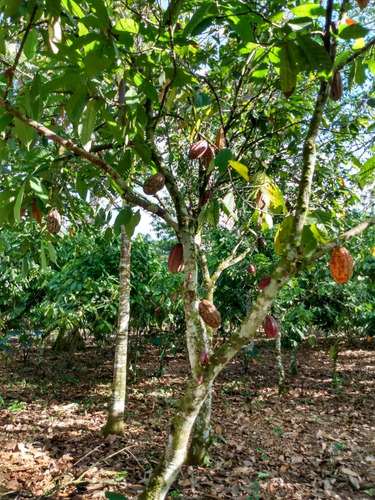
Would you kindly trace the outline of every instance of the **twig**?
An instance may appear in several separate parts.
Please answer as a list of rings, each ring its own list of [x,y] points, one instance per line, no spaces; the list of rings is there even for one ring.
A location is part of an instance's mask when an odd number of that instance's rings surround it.
[[[88,456],[105,444],[101,443],[101,444],[97,446],[97,447],[90,451],[85,455],[78,460],[78,461],[73,464],[74,465],[76,465]]]

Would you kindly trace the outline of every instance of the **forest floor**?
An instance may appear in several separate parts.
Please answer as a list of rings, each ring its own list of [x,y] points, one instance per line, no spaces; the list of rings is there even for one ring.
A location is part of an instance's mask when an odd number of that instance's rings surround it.
[[[328,357],[329,343],[321,341],[313,348],[306,343],[298,352],[299,377],[287,376],[288,393],[284,398],[278,398],[277,374],[273,342],[260,341],[256,343],[260,350],[258,358],[245,363],[240,355],[223,371],[215,384],[213,410],[213,444],[210,463],[203,467],[184,467],[170,492],[169,499],[245,499],[250,500],[273,499],[346,499],[365,500],[375,497],[375,339],[368,343],[365,339],[344,348],[339,355],[337,388],[332,388],[332,360]],[[90,347],[76,354],[72,367],[64,355],[55,356],[48,351],[38,366],[34,354],[30,354],[29,365],[24,367],[19,356],[3,358],[0,363],[0,498],[28,499],[40,498],[102,499],[107,491],[120,493],[130,500],[137,499],[163,449],[171,417],[174,413],[188,376],[188,366],[183,356],[169,358],[162,373],[158,373],[159,361],[157,349],[145,352],[140,358],[140,367],[136,381],[129,385],[126,421],[126,437],[103,437],[100,432],[106,420],[106,411],[112,375],[113,350]]]

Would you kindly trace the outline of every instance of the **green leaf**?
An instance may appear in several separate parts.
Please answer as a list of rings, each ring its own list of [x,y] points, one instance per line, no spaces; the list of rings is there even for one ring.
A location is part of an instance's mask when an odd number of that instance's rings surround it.
[[[284,44],[281,49],[280,56],[280,78],[281,88],[283,92],[290,92],[296,85],[296,80],[297,70],[295,61],[292,56],[291,51],[289,44]]]
[[[239,162],[232,160],[230,160],[229,163],[230,166],[235,170],[247,181],[249,181],[248,168],[244,165]]]
[[[291,237],[294,224],[294,216],[287,216],[283,221],[280,226],[275,236],[274,243],[274,249],[277,254],[280,255],[284,252],[288,245],[291,241]]]
[[[208,95],[204,93],[199,93],[196,97],[194,103],[195,108],[204,108],[210,105],[210,99]]]
[[[207,223],[215,227],[218,225],[220,216],[220,209],[218,201],[215,197],[213,200],[203,206],[201,212],[198,217],[198,222],[200,228],[206,223]]]
[[[133,236],[135,228],[139,224],[141,217],[140,211],[138,210],[133,214],[132,214],[130,218],[126,224],[124,224],[126,233],[129,238]]]
[[[135,150],[141,158],[148,165],[151,161],[151,152],[150,148],[139,134],[138,134],[134,137],[132,142]]]
[[[363,187],[369,184],[373,181],[375,172],[375,156],[373,156],[365,162],[361,169],[359,174],[360,182],[360,187]]]
[[[15,125],[16,133],[23,146],[29,151],[34,137],[34,131],[30,126],[26,124],[22,121],[17,118],[14,119]]]
[[[90,99],[83,111],[79,119],[77,130],[80,139],[83,147],[86,151],[90,150],[92,142],[92,136],[95,129],[96,113],[96,103],[94,99]]]
[[[47,190],[43,185],[39,179],[35,177],[30,177],[29,182],[30,180],[30,187],[35,194],[41,199],[45,202],[49,200],[49,195]]]
[[[139,24],[132,19],[130,18],[124,18],[117,22],[112,30],[114,32],[120,34],[120,33],[125,32],[136,34],[139,32]]]
[[[234,208],[236,207],[234,194],[231,192],[227,193],[227,194],[222,201],[222,207],[225,214],[233,218],[233,220],[238,221],[238,217],[237,216],[234,212]]]
[[[320,5],[319,5],[312,3],[303,3],[303,4],[297,7],[291,9],[291,10],[296,17],[309,17],[316,18],[320,16],[325,18],[326,9]]]
[[[104,236],[104,240],[105,238],[106,243],[110,243],[113,237],[113,231],[112,227],[108,226],[105,231]]]
[[[29,265],[28,260],[26,256],[25,255],[22,259],[21,268],[21,277],[24,278],[28,275],[29,269]]]
[[[369,31],[369,30],[365,28],[358,24],[349,25],[343,24],[341,26],[340,24],[338,36],[342,39],[347,40],[352,39],[356,39],[364,37]]]
[[[183,30],[182,36],[185,37],[189,36],[192,32],[203,20],[207,14],[211,13],[215,13],[217,10],[215,3],[210,1],[201,2],[201,6],[197,9],[190,20],[185,27],[184,32]]]
[[[232,153],[230,149],[226,148],[224,148],[217,154],[214,160],[214,165],[218,167],[220,172],[220,173],[224,173],[228,167],[229,163],[229,162],[232,158]]]
[[[317,71],[319,75],[327,77],[331,76],[332,68],[332,62],[330,56],[323,46],[317,42],[311,39],[310,36],[296,34],[296,38],[298,45],[302,50],[305,57],[311,69]]]
[[[21,216],[20,214],[22,206],[23,198],[24,193],[27,181],[27,179],[25,179],[22,184],[20,189],[17,195],[16,200],[14,207],[14,218],[16,222],[20,222],[21,220]]]
[[[31,99],[31,110],[32,118],[38,121],[42,118],[43,112],[43,88],[39,72],[35,74],[31,87],[30,95]]]
[[[126,225],[130,220],[132,216],[132,212],[130,208],[128,207],[126,208],[121,210],[118,214],[115,220],[113,227],[114,232],[117,237],[120,233],[121,231],[121,227],[123,224],[126,228]]]
[[[72,0],[61,0],[61,2],[68,12],[69,12],[74,16],[79,17],[77,18],[82,18],[86,15],[84,13],[77,3]]]
[[[130,149],[127,149],[122,156],[121,156],[119,161],[113,165],[113,167],[121,176],[123,180],[127,180],[129,176],[132,166],[132,155]]]
[[[86,201],[87,193],[88,189],[87,187],[87,183],[84,177],[84,173],[81,169],[77,174],[76,183],[76,189],[79,195],[83,201]]]
[[[306,225],[310,225],[317,224],[322,225],[328,228],[332,228],[332,215],[330,212],[326,212],[318,209],[313,212],[306,217],[306,222],[305,220]]]
[[[314,234],[309,226],[305,226],[303,229],[301,237],[301,242],[304,247],[304,255],[308,254],[315,249],[317,245],[317,241]]]
[[[86,103],[87,93],[87,86],[82,86],[77,89],[71,96],[66,105],[67,114],[72,123],[76,126],[80,116],[81,116],[83,110]]]
[[[48,249],[50,260],[51,261],[56,264],[57,264],[57,255],[54,247],[52,243],[53,242],[48,241]]]
[[[313,235],[315,240],[319,243],[323,244],[328,242],[330,239],[326,231],[324,231],[324,226],[314,224],[310,226],[310,229]]]
[[[286,213],[286,209],[283,196],[280,190],[272,183],[270,182],[263,187],[262,186],[262,191],[267,195],[270,203],[270,207],[274,213],[282,213],[280,212]]]
[[[47,261],[44,247],[44,243],[42,240],[41,242],[40,256],[40,260],[41,266],[43,271],[47,271]]]
[[[28,35],[25,43],[23,49],[24,54],[27,60],[31,60],[36,52],[36,48],[38,43],[38,31],[34,28],[32,29],[31,29]]]
[[[124,496],[118,493],[112,492],[105,492],[105,498],[107,498],[109,500],[128,500],[127,497]]]

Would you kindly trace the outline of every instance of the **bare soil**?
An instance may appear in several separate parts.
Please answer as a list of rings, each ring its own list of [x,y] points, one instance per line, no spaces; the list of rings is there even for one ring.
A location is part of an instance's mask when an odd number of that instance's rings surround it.
[[[247,374],[244,368],[243,359],[240,355],[222,372],[215,385],[213,409],[213,443],[210,462],[204,467],[184,467],[167,498],[196,499],[293,499],[343,499],[366,500],[375,496],[375,338],[371,342],[360,340],[340,351],[338,367],[338,386],[332,389],[332,361],[328,355],[330,343],[323,341],[313,348],[307,344],[300,347],[298,354],[299,376],[293,378],[288,373],[288,354],[284,358],[288,391],[285,397],[279,399],[277,383],[278,378],[272,341],[258,341],[260,355],[247,363]],[[113,349],[91,348],[76,354],[73,366],[64,355],[55,356],[48,351],[38,366],[36,353],[31,353],[28,366],[23,366],[21,354],[4,357],[0,365],[0,497],[21,499],[40,498],[102,499],[107,491],[120,493],[130,500],[137,499],[163,449],[171,417],[174,413],[188,376],[188,367],[184,356],[170,357],[163,374],[158,373],[158,351],[149,351],[141,356],[138,379],[128,387],[126,437],[103,437],[100,432],[105,423],[112,376]]]

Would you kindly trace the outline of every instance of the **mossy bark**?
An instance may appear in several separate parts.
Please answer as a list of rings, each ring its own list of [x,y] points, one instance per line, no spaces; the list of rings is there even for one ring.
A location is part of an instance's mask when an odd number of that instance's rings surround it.
[[[298,369],[297,362],[296,358],[297,346],[293,347],[292,346],[290,353],[290,372],[292,376],[298,376]]]
[[[119,270],[119,301],[118,322],[116,340],[112,393],[107,421],[101,432],[105,435],[113,434],[118,435],[124,435],[125,431],[124,424],[126,393],[127,363],[128,335],[130,309],[130,265],[131,243],[122,225],[121,232],[121,252]]]
[[[280,330],[277,334],[275,341],[276,355],[278,371],[278,392],[279,396],[283,396],[285,395],[287,391],[286,387],[285,374],[282,358],[281,343],[281,335]]]

